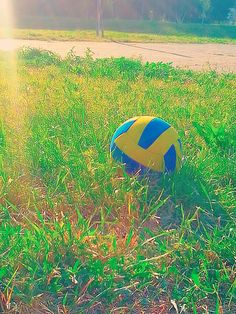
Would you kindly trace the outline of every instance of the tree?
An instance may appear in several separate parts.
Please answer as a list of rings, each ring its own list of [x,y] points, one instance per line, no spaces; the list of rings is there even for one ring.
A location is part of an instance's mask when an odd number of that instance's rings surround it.
[[[199,15],[198,0],[165,0],[165,4],[166,4],[165,8],[167,20],[174,21],[178,23],[182,23],[186,21],[190,21],[197,17]]]
[[[199,0],[199,1],[201,8],[201,16],[202,24],[203,24],[211,7],[211,0]]]
[[[228,20],[230,24],[236,24],[236,8],[231,8],[230,7],[229,12],[227,19]]]
[[[212,22],[217,22],[226,21],[229,11],[230,8],[234,7],[235,1],[236,0],[212,0],[212,4],[210,12],[210,18]]]
[[[96,0],[97,2],[97,36],[99,37],[103,37],[104,33],[103,28],[103,18],[102,1],[100,0]]]
[[[151,19],[172,21],[179,22],[196,22],[201,21],[216,22],[226,21],[230,12],[230,8],[235,8],[235,0],[102,0],[103,5],[104,17],[110,19],[118,18],[119,19]],[[41,17],[55,17],[60,16],[68,18],[73,17],[80,19],[96,19],[96,0],[23,0],[12,0],[17,17],[32,17],[36,16]]]

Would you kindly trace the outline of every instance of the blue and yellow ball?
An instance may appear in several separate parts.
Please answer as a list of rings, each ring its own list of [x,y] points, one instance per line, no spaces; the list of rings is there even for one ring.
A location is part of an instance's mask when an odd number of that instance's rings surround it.
[[[114,160],[124,165],[128,174],[145,174],[148,172],[156,172],[161,173],[178,171],[181,167],[182,155],[182,146],[177,131],[169,124],[163,120],[155,117],[145,116],[141,116],[130,119],[120,126],[116,131],[112,139],[110,147],[111,156],[112,156]]]

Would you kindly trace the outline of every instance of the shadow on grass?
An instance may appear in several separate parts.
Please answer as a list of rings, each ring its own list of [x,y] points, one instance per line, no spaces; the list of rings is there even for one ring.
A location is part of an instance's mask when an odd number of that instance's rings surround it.
[[[168,176],[161,178],[159,182],[149,187],[148,202],[150,203],[155,199],[157,194],[159,195],[162,188],[164,192],[162,198],[167,199],[166,204],[157,210],[157,215],[160,219],[160,226],[165,229],[175,228],[179,228],[184,219],[194,219],[192,226],[201,231],[201,226],[204,227],[212,228],[216,225],[224,226],[232,219],[230,215],[220,202],[219,197],[215,194],[213,186],[204,181],[199,170],[188,162],[187,161],[179,173],[173,176]]]

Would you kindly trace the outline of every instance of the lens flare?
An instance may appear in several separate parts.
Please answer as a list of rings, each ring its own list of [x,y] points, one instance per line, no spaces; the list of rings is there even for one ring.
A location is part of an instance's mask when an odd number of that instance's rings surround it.
[[[12,0],[1,0],[0,3],[0,36],[6,39],[5,44],[5,45],[10,46],[14,45],[13,44],[13,39],[14,19],[13,8],[12,4]],[[8,53],[4,55],[4,60],[8,65],[7,69],[6,70],[6,77],[8,81],[11,90],[16,89],[17,83],[17,69],[16,54],[14,53]]]
[[[2,34],[5,38],[12,38],[13,29],[14,25],[14,19],[13,12],[12,1],[10,0],[1,0],[0,3],[0,27]]]
[[[26,107],[19,92],[20,83],[17,71],[18,64],[17,63],[17,52],[13,50],[11,52],[3,53],[1,54],[2,66],[3,71],[1,71],[0,75],[6,84],[6,88],[5,92],[7,93],[8,102],[4,103],[0,106],[0,120],[2,120],[6,128],[7,132],[8,147],[12,156],[14,156],[15,161],[14,162],[15,170],[19,172],[21,165],[26,164],[25,161],[24,150],[26,134],[27,130],[25,125],[26,113]],[[5,43],[10,46],[13,45],[13,33],[15,21],[12,0],[0,0],[0,35],[5,38]]]

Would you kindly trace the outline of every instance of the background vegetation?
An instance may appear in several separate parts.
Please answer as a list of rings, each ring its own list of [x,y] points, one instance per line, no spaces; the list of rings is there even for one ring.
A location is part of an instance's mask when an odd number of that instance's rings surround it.
[[[110,19],[122,18],[131,19],[144,19],[179,22],[210,22],[212,23],[226,21],[229,16],[230,10],[232,8],[236,8],[236,0],[230,0],[165,0],[167,1],[159,0],[102,0],[103,5],[104,17]],[[69,0],[65,1],[49,0],[30,0],[32,1],[24,0],[19,1],[15,0],[13,2],[17,15],[22,16],[61,16],[74,17],[88,19],[88,18],[92,19],[96,17],[96,0]]]
[[[236,27],[235,23],[236,15],[236,0],[230,0],[223,1],[215,0],[149,0],[145,1],[135,0],[103,0],[103,16],[104,14],[103,26],[105,30],[105,40],[111,39],[124,41],[167,42],[219,42],[224,43],[236,41]],[[13,6],[15,13],[15,28],[19,28],[14,32],[14,36],[18,38],[38,39],[75,40],[97,40],[95,35],[96,23],[96,0],[80,1],[71,0],[67,1],[58,1],[52,0],[48,1],[40,0],[35,0],[31,1],[25,0],[20,1],[13,0]],[[65,32],[53,32],[53,30],[62,30]]]
[[[1,55],[0,64],[0,287],[0,306],[2,312],[21,313],[51,312],[57,313],[166,313],[179,310],[183,313],[235,313],[235,190],[236,158],[235,126],[236,78],[234,74],[198,73],[174,69],[171,64],[151,63],[142,64],[140,60],[120,59],[93,59],[90,51],[84,58],[75,57],[72,52],[64,61],[52,53],[25,48],[19,55],[17,72],[10,71],[9,54]],[[113,133],[122,122],[133,116],[148,114],[161,117],[171,123],[178,131],[182,140],[185,159],[181,171],[173,176],[165,176],[150,182],[126,175],[120,166],[112,161],[109,154],[109,144]]]

